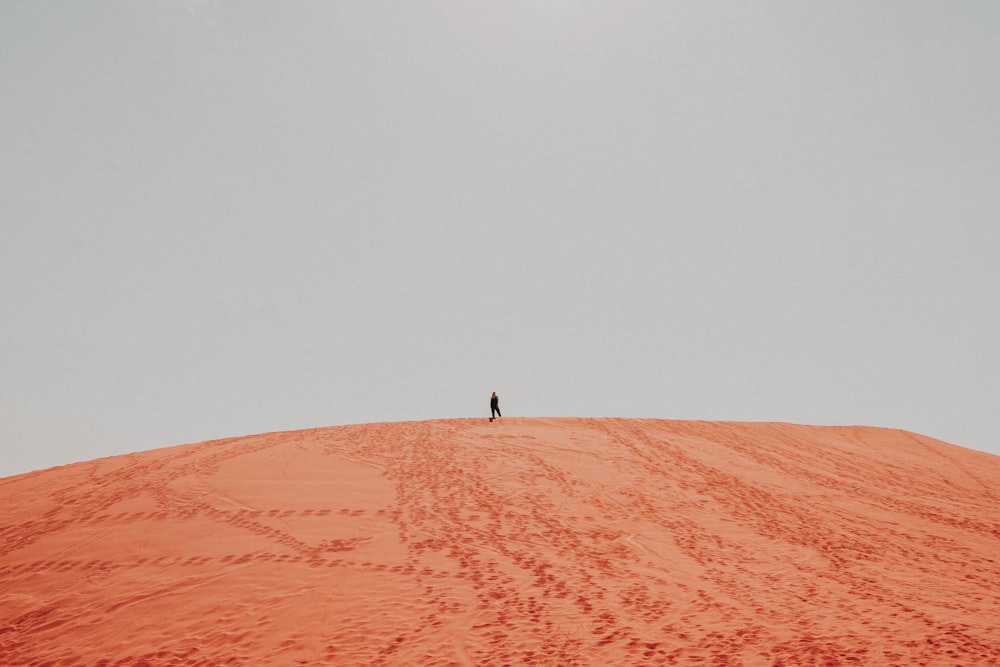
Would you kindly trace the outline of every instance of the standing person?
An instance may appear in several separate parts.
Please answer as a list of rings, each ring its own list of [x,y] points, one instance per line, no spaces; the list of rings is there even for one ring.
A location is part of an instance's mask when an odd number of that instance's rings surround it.
[[[497,392],[493,392],[490,401],[491,415],[490,420],[491,422],[495,419],[493,418],[502,416],[500,412],[499,405],[499,399],[496,393]]]

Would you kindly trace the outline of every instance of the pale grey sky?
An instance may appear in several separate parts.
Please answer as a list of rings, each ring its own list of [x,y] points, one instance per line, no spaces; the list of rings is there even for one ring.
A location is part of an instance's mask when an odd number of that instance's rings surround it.
[[[282,2],[152,0],[140,2],[4,2],[0,7],[0,443],[0,476],[108,455],[235,435],[336,424],[488,415],[488,397],[495,390],[507,415],[763,420],[898,427],[1000,455],[1000,4],[993,2]]]

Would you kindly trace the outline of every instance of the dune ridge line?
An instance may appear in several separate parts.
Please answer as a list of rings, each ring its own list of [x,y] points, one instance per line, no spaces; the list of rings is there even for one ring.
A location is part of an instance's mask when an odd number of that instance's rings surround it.
[[[904,431],[878,428],[664,420],[507,417],[362,424],[230,438],[107,458],[0,479],[0,665],[915,665],[997,665],[1000,656],[1000,458]]]

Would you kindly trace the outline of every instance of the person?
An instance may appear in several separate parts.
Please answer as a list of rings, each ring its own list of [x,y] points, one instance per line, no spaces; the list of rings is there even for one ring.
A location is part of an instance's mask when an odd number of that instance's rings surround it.
[[[494,418],[502,416],[500,412],[499,405],[499,399],[496,393],[497,392],[493,392],[490,401],[491,415],[490,419],[491,423],[494,419]]]

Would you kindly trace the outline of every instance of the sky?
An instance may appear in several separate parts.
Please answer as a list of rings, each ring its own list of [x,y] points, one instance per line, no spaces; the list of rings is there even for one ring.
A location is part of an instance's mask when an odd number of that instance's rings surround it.
[[[0,15],[0,477],[117,454],[253,433],[343,424],[488,416],[490,392],[498,392],[504,415],[776,421],[897,427],[1000,456],[1000,4],[992,2],[565,2],[258,2],[250,0],[4,2]]]

